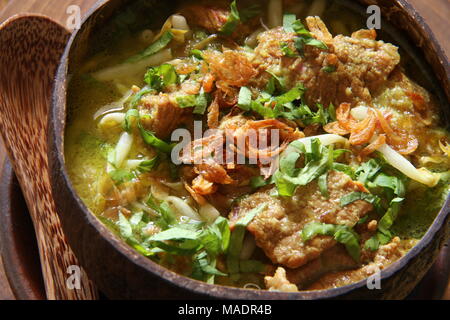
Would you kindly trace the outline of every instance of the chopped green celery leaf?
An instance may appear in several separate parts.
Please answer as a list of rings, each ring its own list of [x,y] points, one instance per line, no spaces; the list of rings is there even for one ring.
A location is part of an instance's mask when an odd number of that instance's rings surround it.
[[[342,172],[346,174],[352,178],[353,179],[355,178],[355,174],[353,169],[351,166],[340,163],[333,163],[333,164],[332,168],[337,171]]]
[[[179,83],[179,77],[173,65],[166,63],[156,67],[149,68],[144,77],[144,81],[149,85],[149,87],[157,91],[160,91],[169,85],[171,85]]]
[[[117,224],[119,227],[119,231],[121,236],[126,239],[132,237],[133,233],[132,226],[128,219],[121,213],[119,213],[119,218],[117,222]]]
[[[204,114],[207,108],[208,104],[210,100],[210,96],[207,92],[206,94],[202,89],[198,95],[192,95],[178,96],[176,99],[177,103],[180,108],[185,108],[194,107],[193,113],[196,114]]]
[[[200,60],[204,60],[204,57],[202,51],[197,49],[193,49],[192,51],[191,49],[190,55],[195,57],[196,58]]]
[[[370,216],[366,215],[357,222],[358,225],[363,224],[366,222],[367,222],[367,221],[369,217]]]
[[[294,58],[298,56],[298,55],[294,50],[289,47],[288,43],[284,42],[281,42],[280,44],[280,48],[284,56],[291,57],[289,58]]]
[[[303,23],[299,20],[297,20],[293,22],[292,27],[294,30],[294,32],[301,36],[307,37],[311,37],[311,33],[307,30]]]
[[[158,213],[159,213],[160,217],[158,221],[157,220],[157,225],[161,227],[164,230],[166,230],[172,226],[176,224],[176,217],[167,203],[167,202],[158,203],[157,200],[150,196],[146,203],[151,208]]]
[[[404,197],[405,195],[406,190],[404,182],[399,178],[394,176],[390,176],[382,172],[376,176],[371,185],[378,187],[386,188],[391,189],[394,193],[396,195],[399,197]]]
[[[360,253],[359,236],[357,233],[347,226],[341,225],[337,225],[314,222],[306,224],[302,231],[302,239],[306,241],[310,240],[316,236],[319,235],[333,236],[336,241],[343,244],[346,248],[347,251],[355,261],[359,261],[360,257]]]
[[[270,80],[273,80],[275,86],[273,92],[271,92],[266,89],[267,92],[271,95],[275,93],[276,89],[283,92],[285,91],[286,84],[285,83],[285,79],[281,77],[276,76],[275,74],[269,71],[265,71],[268,73],[272,76]]]
[[[139,111],[136,109],[131,109],[126,112],[124,123],[124,130],[128,132],[132,131],[131,130],[131,118],[139,118]]]
[[[330,103],[328,108],[327,110],[329,115],[332,122],[335,121],[337,121],[336,112],[335,105],[334,107],[333,103]]]
[[[116,169],[108,173],[110,177],[115,183],[115,184],[119,185],[123,183],[128,182],[132,180],[136,177],[134,173],[130,171],[122,169]]]
[[[215,259],[210,263],[208,263],[207,255],[206,254],[204,255],[198,255],[199,259],[198,257],[197,261],[201,269],[204,273],[213,275],[222,276],[226,276],[227,274],[221,272],[215,268]]]
[[[357,233],[348,227],[346,226],[338,226],[337,229],[336,233],[334,235],[335,240],[340,243],[344,244],[344,247],[345,245],[347,251],[350,255],[355,261],[359,261],[360,259],[360,250],[359,237]]]
[[[277,171],[274,175],[274,177],[277,189],[277,194],[274,194],[274,196],[292,196],[296,190],[297,186],[284,178],[285,176],[284,174],[279,171]]]
[[[332,65],[328,65],[330,66],[323,67],[322,70],[327,73],[332,73],[336,71],[336,67]]]
[[[162,250],[167,253],[175,255],[184,256],[191,256],[197,252],[199,247],[198,245],[198,241],[192,240],[187,240],[177,245],[174,245],[163,242],[156,241],[151,243],[154,245],[154,246]]]
[[[161,215],[161,216],[164,220],[166,222],[170,225],[172,225],[176,222],[176,218],[175,213],[174,214],[167,202],[162,202],[159,207],[159,211]]]
[[[294,45],[297,50],[302,57],[304,57],[304,50],[305,42],[304,38],[298,37],[297,36],[294,40]]]
[[[369,250],[374,251],[378,250],[380,243],[377,237],[377,235],[375,235],[373,236],[367,240],[366,241],[364,245],[364,248]]]
[[[155,92],[155,90],[147,86],[144,86],[139,92],[134,95],[133,96],[130,102],[130,107],[133,109],[135,109],[138,105],[143,96],[147,94]]]
[[[230,36],[235,31],[241,20],[240,21],[240,16],[237,7],[236,0],[235,0],[231,3],[230,8],[230,13],[225,24],[221,27],[220,32],[225,35]]]
[[[193,107],[196,106],[197,101],[197,97],[194,95],[185,95],[181,96],[176,97],[176,101],[178,105],[178,107],[183,108]]]
[[[380,198],[377,196],[369,193],[361,192],[353,192],[343,196],[340,200],[340,205],[343,207],[348,205],[358,200],[363,200],[367,202],[372,204],[378,211],[380,207]]]
[[[370,159],[369,161],[364,163],[356,170],[356,174],[358,178],[358,181],[364,184],[368,183],[367,182],[372,180],[378,172],[382,169],[383,165],[384,164],[380,163],[377,159]]]
[[[389,209],[387,211],[378,223],[378,230],[384,234],[387,235],[390,233],[389,230],[391,228],[397,217],[402,203],[404,199],[402,198],[396,198],[391,201]]]
[[[255,176],[257,177],[252,177],[250,180],[250,184],[252,188],[252,189],[256,189],[269,185],[273,183],[273,178],[266,179],[265,180],[263,176]]]
[[[266,119],[268,119],[275,118],[275,114],[274,110],[268,107],[267,107],[260,103],[256,101],[252,101],[251,106],[251,110],[259,114]]]
[[[138,171],[142,173],[146,173],[151,171],[157,167],[160,162],[159,161],[159,156],[157,156],[149,160],[145,160],[140,163],[137,168]]]
[[[134,240],[130,238],[125,241],[137,251],[141,254],[147,257],[154,255],[154,252],[153,252],[145,247],[141,244]]]
[[[293,88],[287,92],[282,95],[275,98],[275,101],[280,105],[284,105],[291,102],[298,100],[301,98],[305,90],[303,86],[299,84],[299,86]]]
[[[238,105],[242,110],[249,111],[251,107],[252,101],[252,93],[250,89],[246,87],[241,87],[239,94],[238,101]]]
[[[196,98],[196,104],[194,109],[193,112],[195,114],[203,115],[205,112],[208,106],[209,101],[211,100],[210,97],[209,93],[207,93],[203,92],[203,89],[202,89]]]
[[[283,16],[283,27],[286,32],[290,32],[291,33],[296,32],[293,27],[293,25],[297,19],[295,14],[285,13]]]
[[[198,280],[206,282],[210,284],[214,284],[214,280],[215,276],[225,276],[227,275],[216,269],[216,259],[210,259],[210,262],[208,262],[208,258],[206,253],[203,251],[194,256],[193,261],[191,277]]]
[[[156,137],[154,133],[145,129],[139,122],[138,125],[142,137],[145,143],[155,148],[160,151],[165,153],[169,153],[173,150],[173,146],[160,139]]]
[[[265,90],[262,94],[263,98],[268,98],[269,100],[271,96],[275,93],[276,89],[276,81],[275,77],[272,76],[269,80],[266,86]],[[264,95],[267,95],[267,97],[264,97]]]
[[[230,237],[230,231],[227,218],[219,217],[212,225],[203,230],[199,237],[200,242],[208,253],[209,254],[215,256],[220,253],[224,253],[228,248]]]
[[[296,168],[296,163],[300,157],[300,153],[296,152],[291,152],[293,153],[289,153],[285,156],[281,157],[280,162],[280,171],[290,176],[294,176],[298,170]]]
[[[328,187],[327,182],[327,178],[328,174],[327,172],[323,174],[318,178],[318,186],[322,196],[328,199],[329,197]]]
[[[334,150],[333,157],[334,160],[338,159],[338,158],[344,154],[344,153],[351,152],[350,150],[346,149],[336,149],[338,150]]]
[[[333,236],[336,231],[336,226],[331,224],[327,224],[315,222],[312,222],[305,225],[302,231],[302,238],[305,242],[313,238],[318,235],[324,235]]]
[[[292,196],[294,193],[297,186],[303,186],[320,177],[333,166],[333,155],[334,153],[332,147],[327,148],[321,145],[319,139],[313,139],[307,148],[303,143],[296,141],[290,144],[290,146],[299,150],[299,152],[291,152],[285,155],[280,158],[280,166],[274,177],[275,183],[277,187],[279,196]],[[296,162],[300,157],[300,153],[305,154],[305,165],[302,169],[296,168]]]
[[[297,176],[291,177],[286,175],[284,178],[288,181],[298,186],[302,186],[306,185],[317,178],[321,175],[327,170],[328,164],[328,157],[324,157],[319,160],[310,161],[305,167],[300,170]]]
[[[133,214],[129,220],[130,224],[133,226],[135,226],[139,224],[142,220],[144,215],[142,211],[140,212],[136,212],[138,213]]]
[[[283,27],[286,32],[293,32],[297,34],[297,37],[293,40],[296,48],[303,57],[304,51],[304,45],[313,46],[324,50],[328,49],[327,45],[321,41],[316,39],[312,37],[311,33],[307,30],[300,20],[297,20],[295,14],[285,14],[283,18]]]
[[[171,31],[166,31],[166,32],[162,34],[162,36],[153,43],[150,46],[140,53],[128,59],[126,62],[131,63],[136,62],[152,55],[153,55],[158,52],[165,48],[172,40],[174,36]]]
[[[149,240],[152,241],[158,241],[179,240],[198,240],[200,235],[199,232],[186,229],[182,228],[174,227],[172,228],[171,228],[156,234],[152,236]]]
[[[213,227],[217,229],[221,234],[222,242],[221,252],[226,252],[228,249],[230,241],[231,233],[229,226],[229,220],[223,217],[218,217],[213,224]]]
[[[247,226],[255,216],[265,209],[267,205],[263,204],[258,207],[250,211],[243,217],[239,219],[236,223],[233,231],[231,234],[230,242],[228,250],[227,259],[227,266],[229,274],[234,274],[239,273],[239,259],[241,252],[246,229]]]
[[[206,273],[211,275],[222,276],[226,276],[228,275],[222,272],[221,272],[214,267],[213,267],[210,265],[203,265],[202,267],[202,271]]]
[[[327,50],[328,48],[328,46],[323,42],[319,40],[312,38],[310,38],[305,40],[305,44],[309,46],[313,46],[318,48],[320,49]]]

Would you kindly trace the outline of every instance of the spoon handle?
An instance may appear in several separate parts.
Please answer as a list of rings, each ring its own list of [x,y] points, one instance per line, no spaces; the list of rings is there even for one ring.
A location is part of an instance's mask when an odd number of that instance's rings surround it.
[[[53,199],[49,176],[47,156],[47,122],[53,81],[58,63],[70,34],[66,29],[45,16],[33,15],[19,15],[9,19],[0,26],[0,108],[0,130],[7,150],[25,197],[33,222],[36,233],[47,297],[49,299],[88,300],[97,298],[97,291],[78,263],[64,236]]]

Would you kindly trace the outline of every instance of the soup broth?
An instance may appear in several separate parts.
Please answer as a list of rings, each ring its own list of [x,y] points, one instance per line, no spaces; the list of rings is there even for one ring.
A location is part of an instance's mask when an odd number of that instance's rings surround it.
[[[180,1],[171,8],[154,9],[155,1],[133,1],[110,20],[71,79],[68,92],[69,113],[65,137],[65,160],[72,184],[88,208],[120,237],[140,253],[176,272],[205,282],[246,288],[288,291],[323,289],[345,285],[363,279],[399,259],[421,239],[433,221],[449,192],[450,138],[439,116],[439,103],[432,94],[433,87],[418,74],[417,57],[383,32],[381,39],[375,30],[365,30],[367,17],[338,1]],[[175,141],[173,133],[180,129],[192,138],[174,158]],[[253,146],[248,131],[257,135]],[[230,153],[231,161],[219,160]]]

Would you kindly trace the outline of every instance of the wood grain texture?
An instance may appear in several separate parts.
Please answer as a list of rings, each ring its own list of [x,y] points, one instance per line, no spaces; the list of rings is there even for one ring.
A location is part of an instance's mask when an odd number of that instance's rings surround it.
[[[9,17],[17,13],[26,12],[43,13],[53,18],[64,25],[67,19],[66,9],[69,4],[73,4],[80,5],[83,15],[89,8],[97,0],[0,0],[0,23]],[[450,15],[450,4],[449,0],[434,0],[430,1],[420,0],[408,0],[419,12],[425,19],[439,40],[447,55],[450,56],[450,42],[448,38],[448,31],[450,24],[448,18]],[[11,296],[2,276],[2,270],[0,265],[0,299],[5,299]],[[6,153],[0,140],[0,167],[2,166]],[[447,299],[450,299],[450,285],[449,287]]]
[[[69,5],[76,5],[80,6],[82,15],[84,15],[92,6],[97,0],[5,0],[0,0],[6,2],[6,4],[0,16],[0,22],[18,13],[37,13],[46,15],[63,25],[65,25],[68,18],[66,11]]]
[[[448,33],[449,26],[450,8],[450,0],[408,0],[416,9],[422,16],[430,27],[441,45],[446,53],[448,58],[450,55],[450,43]]]
[[[69,35],[66,30],[47,18],[37,16],[31,17],[27,15],[14,18],[3,25],[0,30],[0,46],[3,50],[0,56],[0,127],[7,151],[12,161],[32,217],[37,237],[47,297],[49,299],[95,299],[98,294],[83,271],[81,275],[82,286],[79,290],[68,289],[67,282],[69,266],[79,266],[75,256],[66,242],[54,204],[49,181],[47,155],[47,118],[50,101],[50,97],[55,71]]]
[[[0,256],[0,300],[14,300],[15,298],[11,289],[7,278],[4,270],[2,258]]]

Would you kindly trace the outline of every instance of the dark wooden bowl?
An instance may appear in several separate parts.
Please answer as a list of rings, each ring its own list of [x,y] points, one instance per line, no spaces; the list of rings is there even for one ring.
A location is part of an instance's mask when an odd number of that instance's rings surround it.
[[[402,299],[410,292],[431,266],[442,246],[449,237],[450,231],[449,219],[450,199],[449,197],[434,222],[420,242],[401,259],[381,272],[381,290],[368,290],[365,280],[343,287],[328,290],[292,293],[247,290],[206,284],[179,275],[162,267],[139,254],[110,232],[86,207],[76,193],[71,183],[65,167],[64,158],[64,134],[66,119],[66,95],[68,76],[76,67],[86,54],[89,43],[112,14],[131,1],[125,0],[99,1],[84,21],[80,30],[74,33],[67,46],[59,67],[54,90],[53,105],[49,121],[49,159],[54,197],[64,230],[71,246],[90,277],[107,296],[114,299],[178,299],[213,298],[236,299],[326,299],[332,298],[351,299]],[[448,103],[450,94],[448,61],[439,45],[423,20],[405,0],[360,0],[361,5],[378,4],[381,8],[384,17],[401,33],[409,39],[409,46],[417,48],[426,58],[425,67],[433,71],[437,79],[432,79],[438,88],[432,91],[440,97],[443,112],[446,116],[450,110]],[[155,1],[155,6],[171,6],[169,2]]]

